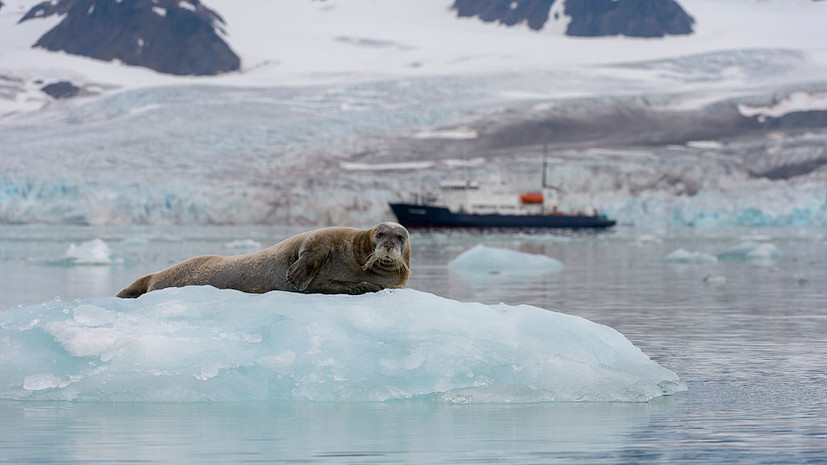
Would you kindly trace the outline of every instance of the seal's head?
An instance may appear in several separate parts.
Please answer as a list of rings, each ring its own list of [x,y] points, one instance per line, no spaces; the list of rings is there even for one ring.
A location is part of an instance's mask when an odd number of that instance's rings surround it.
[[[410,244],[408,231],[402,225],[392,222],[383,222],[373,227],[370,231],[370,236],[372,247],[372,251],[368,257],[364,266],[365,271],[371,268],[389,271],[396,271],[402,269],[410,272]]]

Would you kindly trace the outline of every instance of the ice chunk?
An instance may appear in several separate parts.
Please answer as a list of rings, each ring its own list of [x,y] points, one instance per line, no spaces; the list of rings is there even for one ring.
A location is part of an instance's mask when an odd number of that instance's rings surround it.
[[[675,374],[652,361],[619,332],[587,320],[534,307],[462,303],[411,289],[387,291],[363,295],[306,295],[279,291],[257,295],[202,286],[154,291],[137,299],[102,298],[71,302],[54,301],[28,307],[18,307],[0,313],[0,399],[168,402],[288,400],[354,402],[420,398],[441,402],[644,401],[686,389]]]
[[[25,377],[23,384],[23,389],[30,391],[37,391],[54,388],[65,387],[66,383],[60,378],[50,373],[43,373],[39,374],[35,374]]]
[[[728,249],[718,255],[718,259],[722,260],[737,261],[762,262],[771,262],[778,259],[780,255],[777,247],[771,243],[766,243],[744,242]]]
[[[238,240],[225,243],[224,247],[228,249],[243,250],[254,250],[259,249],[263,246],[260,242],[250,239],[246,239],[244,240]]]
[[[678,264],[704,264],[717,263],[718,259],[712,255],[700,252],[691,252],[681,248],[679,248],[667,255],[664,259],[664,262]]]
[[[106,242],[100,239],[89,240],[78,245],[74,244],[70,244],[61,263],[73,265],[107,265],[122,262],[122,258],[115,256]]]
[[[717,288],[723,288],[726,284],[726,280],[725,276],[715,275],[708,275],[704,277],[703,282],[708,285]]]
[[[561,271],[564,267],[563,263],[548,256],[526,253],[505,249],[477,245],[454,258],[448,265],[452,271],[475,274],[514,274],[545,273]]]

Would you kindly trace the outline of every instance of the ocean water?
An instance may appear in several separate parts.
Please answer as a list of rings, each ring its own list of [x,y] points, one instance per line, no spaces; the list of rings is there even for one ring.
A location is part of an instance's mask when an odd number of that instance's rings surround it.
[[[458,404],[421,399],[380,402],[308,402],[286,401],[213,403],[0,401],[0,463],[705,463],[827,463],[827,261],[827,232],[822,229],[683,229],[658,231],[619,228],[603,233],[413,233],[412,275],[408,287],[459,301],[534,306],[584,318],[616,329],[660,365],[674,372],[687,384],[687,391],[645,402],[573,402]],[[303,229],[290,227],[133,227],[1,226],[0,231],[0,311],[47,302],[111,296],[135,278],[198,254],[236,254],[266,246]],[[478,245],[547,256],[563,264],[562,269],[529,271],[504,264],[475,270],[451,268],[449,262]]]

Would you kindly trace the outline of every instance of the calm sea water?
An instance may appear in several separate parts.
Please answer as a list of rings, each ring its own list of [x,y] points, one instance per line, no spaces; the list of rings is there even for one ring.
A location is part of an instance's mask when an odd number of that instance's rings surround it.
[[[447,233],[414,233],[413,273],[408,287],[463,301],[525,303],[586,318],[616,328],[652,358],[687,381],[688,392],[642,404],[443,405],[420,400],[374,404],[281,403],[255,404],[137,404],[0,402],[0,463],[515,463],[744,463],[827,463],[827,231],[794,229],[648,231],[623,228],[601,234]],[[244,241],[267,246],[301,229],[280,227],[191,227],[187,228],[0,226],[0,310],[60,298],[65,300],[113,294],[136,278],[196,254],[242,254]],[[466,276],[449,272],[446,265],[453,257],[477,244],[548,255],[565,263],[565,270],[536,279],[499,275]],[[729,260],[703,264],[667,264],[665,257],[678,248],[715,255],[746,242],[775,245],[777,258]],[[65,257],[70,245],[101,238],[111,249],[113,264],[74,265]]]

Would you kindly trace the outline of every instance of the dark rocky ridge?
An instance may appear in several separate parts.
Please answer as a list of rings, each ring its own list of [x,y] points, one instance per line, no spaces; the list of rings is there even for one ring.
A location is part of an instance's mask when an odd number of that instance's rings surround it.
[[[567,27],[567,36],[606,36],[621,35],[633,37],[662,37],[666,35],[687,35],[693,32],[694,19],[685,12],[678,3],[672,0],[566,0],[565,13],[573,18]]]
[[[238,70],[240,66],[240,59],[217,33],[224,21],[217,13],[201,4],[199,0],[135,0],[127,1],[105,0],[61,0],[55,3],[49,1],[36,5],[20,21],[60,14],[67,15],[60,23],[41,37],[33,46],[109,61],[117,59],[128,65],[147,67],[163,73],[182,75],[211,75]]]
[[[456,0],[453,6],[459,17],[477,17],[486,22],[499,22],[510,27],[525,21],[531,29],[538,30],[542,29],[549,17],[551,7],[555,0],[518,0],[514,2],[510,0]]]
[[[487,22],[498,22],[505,25],[512,26],[525,22],[531,29],[540,30],[545,26],[549,19],[551,8],[555,2],[565,1],[564,13],[572,18],[565,33],[570,36],[606,36],[621,35],[633,37],[662,37],[666,35],[684,35],[693,33],[694,19],[684,11],[676,1],[672,0],[455,0],[453,7],[460,17],[476,17]]]
[[[56,99],[72,98],[78,95],[81,89],[68,81],[58,81],[60,82],[51,83],[41,88],[42,91],[47,94]]]

